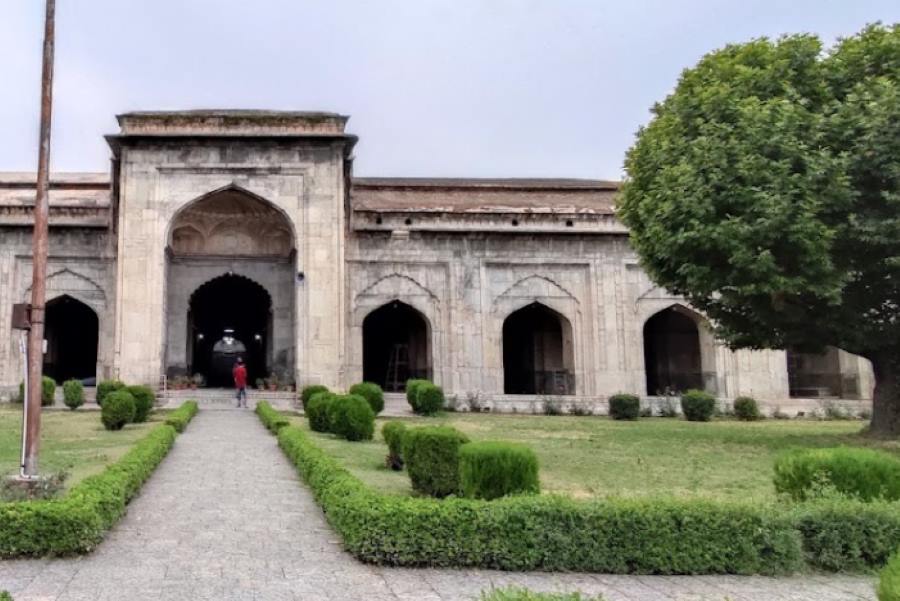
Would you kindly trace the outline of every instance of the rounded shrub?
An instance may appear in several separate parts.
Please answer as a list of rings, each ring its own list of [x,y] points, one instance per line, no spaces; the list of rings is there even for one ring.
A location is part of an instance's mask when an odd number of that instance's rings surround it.
[[[392,469],[399,472],[403,467],[402,448],[404,436],[407,429],[405,423],[398,421],[389,421],[382,426],[382,436],[388,447],[388,454],[386,458],[386,465]]]
[[[306,411],[310,429],[316,432],[330,432],[330,417],[329,412],[330,406],[336,397],[334,393],[327,391],[323,391],[312,395],[307,404]]]
[[[900,549],[888,562],[881,572],[877,589],[878,601],[900,601]]]
[[[366,399],[359,395],[349,394],[339,396],[332,402],[329,412],[331,422],[330,426],[331,432],[351,441],[371,440],[373,438],[375,414]]]
[[[124,388],[134,398],[135,406],[135,415],[132,421],[136,423],[141,423],[146,422],[153,408],[155,401],[155,394],[149,386],[135,385]]]
[[[538,474],[538,460],[533,450],[525,445],[505,442],[489,441],[463,444],[459,452],[459,472],[461,491],[465,497],[490,500],[513,494],[538,493],[540,489]]]
[[[304,410],[306,410],[308,404],[312,397],[316,394],[323,392],[330,392],[327,386],[321,385],[315,384],[317,385],[310,385],[303,388],[301,392],[301,399]]]
[[[460,493],[459,475],[459,448],[470,440],[467,436],[451,427],[443,426],[408,429],[403,437],[402,454],[414,490],[438,498]]]
[[[382,388],[377,384],[369,382],[364,382],[353,385],[349,390],[349,394],[361,396],[368,402],[373,412],[377,415],[384,409],[384,394]]]
[[[762,415],[761,415],[757,401],[751,397],[742,396],[735,399],[733,406],[735,416],[740,420],[747,421],[755,421],[761,419]]]
[[[631,394],[620,393],[612,395],[609,399],[609,413],[612,418],[618,420],[637,420],[640,414],[640,402],[638,397]]]
[[[84,389],[81,381],[75,379],[71,379],[63,382],[63,392],[64,402],[71,410],[75,410],[84,404]]]
[[[435,414],[444,407],[445,399],[443,389],[429,382],[417,386],[416,405],[418,414],[429,416]]]
[[[54,400],[56,388],[56,383],[54,379],[43,375],[41,383],[41,406],[51,406],[54,404]]]
[[[816,495],[817,490],[825,486],[833,487],[837,491],[864,501],[883,499],[887,501],[900,500],[900,459],[888,453],[869,449],[840,447],[836,448],[796,450],[783,454],[776,459],[774,471],[774,484],[777,492],[787,494],[796,500],[803,500]]]
[[[133,396],[125,390],[118,390],[109,394],[104,400],[101,410],[101,420],[104,426],[108,430],[121,430],[125,425],[133,420],[135,413],[135,402]]]
[[[681,406],[683,414],[688,421],[708,422],[715,412],[715,398],[710,394],[704,391],[692,389],[685,392],[681,397]]]
[[[413,412],[418,413],[418,407],[417,403],[419,386],[431,383],[427,380],[421,379],[410,379],[406,381],[405,390],[407,400],[413,411]]]
[[[118,380],[103,380],[98,383],[96,390],[96,401],[98,405],[102,405],[106,397],[113,392],[118,391],[125,388],[125,384]]]

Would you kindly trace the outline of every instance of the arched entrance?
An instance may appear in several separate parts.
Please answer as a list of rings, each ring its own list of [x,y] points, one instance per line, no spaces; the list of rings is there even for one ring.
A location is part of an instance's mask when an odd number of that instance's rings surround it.
[[[280,384],[294,384],[296,331],[294,324],[296,278],[293,228],[285,214],[270,202],[236,186],[228,186],[200,198],[183,208],[172,220],[168,243],[167,292],[166,373],[169,378],[201,375],[208,386],[231,386],[231,367],[239,354],[246,360],[251,386],[256,379],[276,376]]]
[[[43,367],[44,374],[52,378],[59,384],[69,379],[81,380],[92,385],[96,377],[99,322],[97,315],[89,306],[68,295],[63,295],[50,300],[46,306],[45,329],[45,338],[47,342],[47,351],[44,356]]]
[[[573,357],[571,339],[571,326],[565,317],[542,304],[535,302],[514,312],[507,317],[503,325],[503,348],[504,392],[508,394],[553,394],[566,395],[575,393],[575,379],[573,371]]]
[[[680,392],[690,389],[704,389],[704,382],[699,331],[695,320],[679,307],[670,307],[655,314],[645,323],[643,333],[647,395],[660,395],[672,392]]]
[[[266,377],[268,370],[272,320],[271,309],[271,300],[266,290],[256,283],[244,277],[228,274],[216,278],[199,287],[191,297],[188,316],[188,343],[190,347],[190,371],[194,374],[201,374],[208,386],[232,386],[231,369],[238,356],[242,357],[247,366],[249,382]]]
[[[406,380],[412,378],[431,379],[431,356],[429,326],[425,316],[409,305],[397,299],[376,309],[367,315],[363,322],[363,377],[365,381],[377,383],[386,391],[401,391],[405,389]]]

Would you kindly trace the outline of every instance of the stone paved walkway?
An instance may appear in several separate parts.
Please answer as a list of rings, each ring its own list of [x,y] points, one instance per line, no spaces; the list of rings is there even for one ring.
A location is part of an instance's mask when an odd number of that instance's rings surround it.
[[[782,600],[819,601],[874,600],[873,578],[821,576],[785,579],[754,577],[661,577],[395,569],[373,567],[358,562],[342,550],[337,536],[331,531],[310,494],[268,434],[249,410],[203,410],[178,440],[173,450],[129,507],[128,514],[92,555],[71,559],[0,561],[0,590],[8,589],[17,601],[177,600],[318,601],[334,600],[399,601],[465,601],[476,599],[480,591],[494,586],[517,585],[535,589],[602,593],[611,601],[690,600],[741,601]]]

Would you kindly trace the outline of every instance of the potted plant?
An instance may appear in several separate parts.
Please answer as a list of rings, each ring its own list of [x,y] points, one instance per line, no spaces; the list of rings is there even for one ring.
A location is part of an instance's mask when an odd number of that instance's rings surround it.
[[[203,374],[197,373],[192,376],[190,383],[190,389],[197,389],[198,387],[203,385],[204,381]]]
[[[273,374],[268,378],[267,377],[267,382],[268,390],[274,392],[278,390],[278,379],[277,375]]]
[[[256,388],[260,391],[266,390],[265,389],[265,380],[262,378],[257,378],[255,381]]]

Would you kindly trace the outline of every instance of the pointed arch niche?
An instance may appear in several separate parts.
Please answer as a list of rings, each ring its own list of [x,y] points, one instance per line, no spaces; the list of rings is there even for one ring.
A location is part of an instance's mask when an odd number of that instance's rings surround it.
[[[169,377],[200,375],[209,386],[230,386],[229,370],[224,368],[215,344],[224,339],[237,339],[243,344],[251,380],[275,375],[284,383],[295,379],[295,254],[296,242],[290,221],[283,211],[267,200],[237,186],[227,186],[204,195],[187,204],[173,216],[167,235],[166,348],[165,353],[166,372]]]

